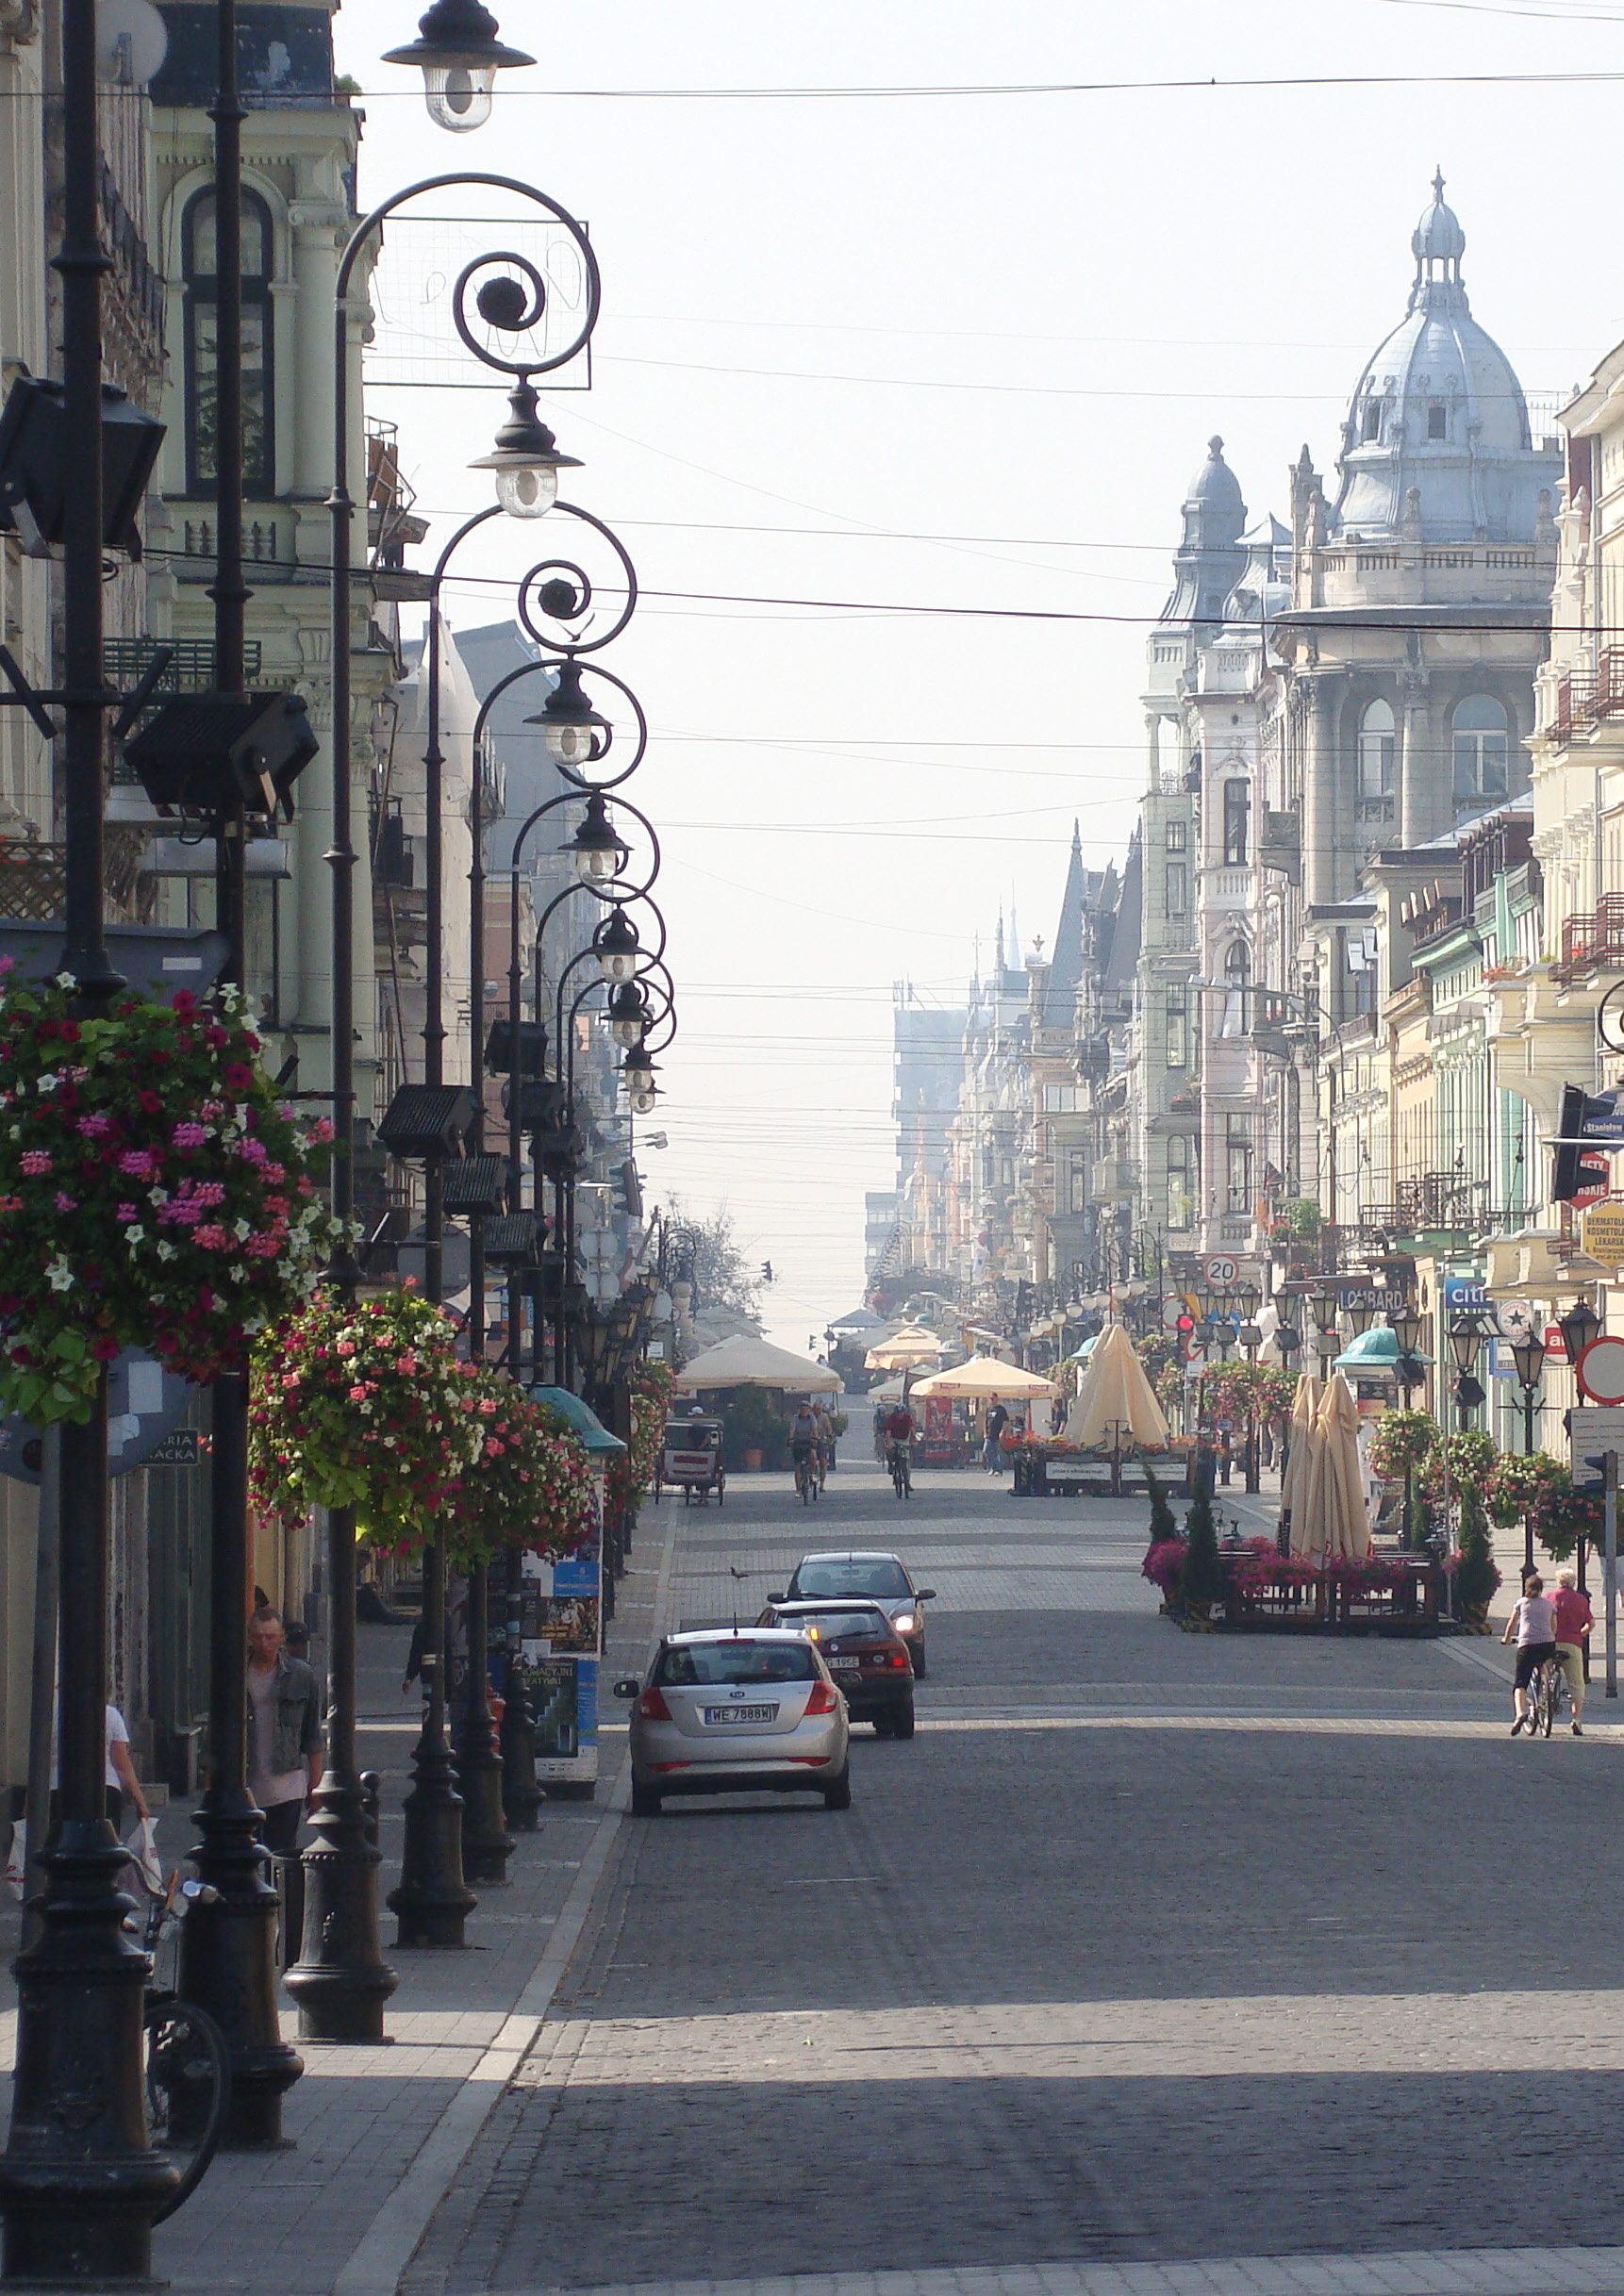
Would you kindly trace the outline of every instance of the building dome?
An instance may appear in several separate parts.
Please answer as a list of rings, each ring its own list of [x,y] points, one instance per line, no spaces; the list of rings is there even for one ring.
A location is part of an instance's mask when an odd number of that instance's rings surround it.
[[[1438,262],[1451,262],[1457,265],[1464,255],[1466,242],[1464,231],[1452,210],[1443,202],[1444,181],[1440,171],[1433,178],[1433,203],[1423,214],[1412,238],[1412,250],[1419,266]]]
[[[1556,455],[1534,449],[1523,390],[1505,355],[1473,318],[1459,270],[1466,234],[1444,199],[1442,174],[1434,179],[1433,200],[1411,238],[1416,270],[1405,318],[1371,357],[1354,391],[1338,464],[1342,484],[1331,523],[1342,536],[1446,542],[1533,543],[1541,490],[1554,487],[1560,474]]]
[[[1239,483],[1222,456],[1223,438],[1216,435],[1208,440],[1208,457],[1191,480],[1184,506],[1187,524],[1193,513],[1202,521],[1205,540],[1234,543],[1244,530],[1246,509]],[[1220,532],[1227,522],[1233,531]]]
[[[1245,568],[1246,554],[1239,541],[1246,528],[1246,507],[1237,478],[1222,458],[1222,438],[1216,436],[1208,440],[1208,456],[1191,481],[1183,506],[1183,538],[1174,559],[1175,585],[1159,619],[1165,623],[1206,623],[1221,619],[1224,600]]]

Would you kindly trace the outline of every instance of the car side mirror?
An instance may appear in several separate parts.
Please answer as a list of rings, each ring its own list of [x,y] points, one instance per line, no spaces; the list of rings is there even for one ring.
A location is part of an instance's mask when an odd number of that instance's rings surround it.
[[[936,1599],[936,1590],[928,1588],[920,1588],[916,1591],[915,1600],[921,1602]]]
[[[640,1693],[640,1682],[636,1677],[625,1677],[616,1681],[613,1686],[613,1693],[616,1697],[628,1700],[634,1699]]]
[[[769,1594],[768,1600],[770,1604],[780,1604],[788,1598],[783,1592],[773,1592]]]

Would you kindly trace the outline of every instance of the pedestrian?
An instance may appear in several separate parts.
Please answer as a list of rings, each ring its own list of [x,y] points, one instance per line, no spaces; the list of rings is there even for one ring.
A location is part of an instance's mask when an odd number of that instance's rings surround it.
[[[1566,1565],[1557,1571],[1557,1591],[1550,1601],[1554,1615],[1557,1656],[1564,1669],[1570,1698],[1572,1735],[1583,1736],[1582,1720],[1585,1683],[1584,1667],[1588,1640],[1594,1627],[1594,1615],[1587,1595],[1578,1590],[1575,1570]]]
[[[1544,1594],[1542,1578],[1536,1570],[1527,1577],[1521,1597],[1514,1606],[1501,1639],[1502,1646],[1516,1639],[1516,1654],[1514,1692],[1515,1719],[1510,1735],[1521,1734],[1527,1721],[1527,1687],[1536,1668],[1557,1656],[1556,1615],[1553,1605]]]
[[[988,1474],[996,1475],[1001,1472],[1003,1463],[1000,1440],[1009,1421],[1009,1413],[1002,1402],[995,1399],[988,1408],[984,1422],[983,1465]]]
[[[885,1464],[887,1450],[886,1427],[887,1407],[882,1401],[874,1407],[872,1430],[875,1455],[880,1463]]]
[[[273,1856],[292,1856],[304,1809],[320,1783],[323,1768],[320,1701],[316,1678],[308,1663],[286,1652],[284,1621],[273,1607],[257,1608],[250,1621],[248,1681],[249,1728],[248,1787],[263,1814],[260,1838]]]
[[[423,1676],[425,1643],[425,1625],[421,1615],[413,1627],[404,1669],[401,1688],[403,1696],[408,1693],[414,1681]]]
[[[1054,1398],[1051,1408],[1051,1419],[1052,1436],[1057,1440],[1063,1435],[1069,1412],[1069,1398],[1063,1394]]]
[[[105,1810],[108,1822],[122,1840],[124,1802],[128,1799],[141,1822],[148,1819],[151,1813],[133,1764],[128,1728],[119,1709],[108,1702],[105,1707],[105,1759],[104,1767]],[[52,1821],[59,1816],[59,1764],[54,1763],[52,1776]]]

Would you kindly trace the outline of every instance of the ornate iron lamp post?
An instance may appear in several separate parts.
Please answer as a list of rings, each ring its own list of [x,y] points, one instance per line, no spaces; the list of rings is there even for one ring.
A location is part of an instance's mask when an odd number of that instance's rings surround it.
[[[1531,1330],[1512,1347],[1516,1374],[1521,1392],[1524,1421],[1524,1455],[1533,1452],[1536,1399],[1543,1372],[1546,1351],[1543,1341]],[[1534,1569],[1534,1533],[1531,1511],[1525,1513],[1525,1547],[1522,1575],[1525,1581]]]
[[[335,281],[333,356],[333,461],[331,572],[333,752],[332,1056],[335,1131],[333,1210],[347,1220],[354,1211],[354,865],[351,739],[352,497],[349,490],[351,285],[362,255],[390,217],[410,202],[448,188],[473,185],[502,190],[528,202],[557,223],[575,249],[585,284],[584,317],[561,344],[538,345],[525,362],[506,359],[477,339],[467,310],[469,291],[480,271],[492,273],[473,292],[474,311],[486,331],[514,337],[538,323],[546,308],[546,286],[533,265],[508,257],[483,257],[465,267],[453,290],[456,324],[467,346],[491,368],[515,374],[520,389],[577,354],[595,324],[601,294],[597,263],[580,224],[537,189],[505,176],[466,173],[427,178],[390,196],[358,223],[342,253]],[[364,1802],[355,1766],[356,1662],[355,1622],[356,1542],[353,1509],[330,1511],[327,1569],[331,1611],[329,1754],[313,1821],[316,1841],[307,1854],[307,1913],[302,1955],[286,1979],[308,2038],[365,2041],[381,2038],[383,2005],[397,1981],[383,1961],[378,1938],[377,1850],[367,1835]],[[358,1272],[347,1246],[330,1274],[340,1296],[352,1296]],[[556,450],[532,439],[538,487],[557,463]]]

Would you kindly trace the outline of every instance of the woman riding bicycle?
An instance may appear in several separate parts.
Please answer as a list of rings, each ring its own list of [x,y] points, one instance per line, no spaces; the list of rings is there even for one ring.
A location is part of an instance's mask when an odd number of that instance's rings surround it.
[[[1515,1719],[1510,1735],[1519,1735],[1530,1723],[1528,1687],[1538,1668],[1556,1660],[1556,1614],[1552,1604],[1544,1594],[1542,1578],[1535,1573],[1527,1577],[1522,1596],[1514,1607],[1502,1637],[1502,1645],[1516,1640],[1516,1657],[1514,1693]]]

